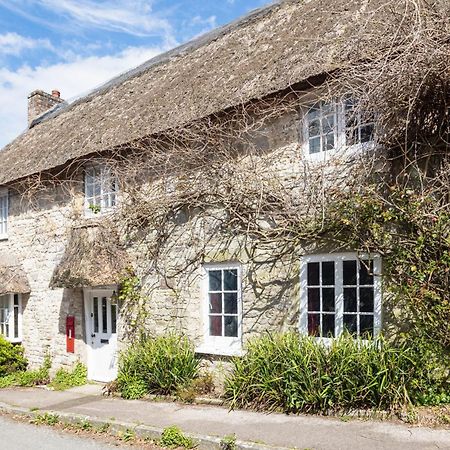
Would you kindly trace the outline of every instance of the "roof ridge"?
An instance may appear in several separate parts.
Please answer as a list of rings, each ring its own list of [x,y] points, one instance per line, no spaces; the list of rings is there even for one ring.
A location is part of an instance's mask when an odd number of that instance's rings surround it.
[[[165,63],[175,57],[192,52],[226,35],[235,29],[252,22],[270,13],[282,4],[294,0],[272,0],[270,4],[250,11],[247,14],[236,19],[169,50],[153,57],[136,67],[128,70],[116,76],[84,95],[70,103],[60,104],[43,113],[32,121],[29,127],[30,128],[42,122],[50,119],[80,104],[91,100],[98,95],[102,95],[121,83],[141,75],[147,71]]]

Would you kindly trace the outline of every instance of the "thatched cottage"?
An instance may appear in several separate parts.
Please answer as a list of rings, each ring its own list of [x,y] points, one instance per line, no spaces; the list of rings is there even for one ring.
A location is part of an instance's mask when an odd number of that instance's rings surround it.
[[[365,256],[350,249],[273,240],[277,217],[302,212],[316,217],[323,213],[318,205],[331,179],[349,180],[352,165],[333,158],[350,150],[351,156],[374,153],[374,125],[370,117],[353,111],[354,99],[348,96],[325,100],[324,82],[344,68],[373,56],[364,39],[374,42],[391,31],[393,11],[381,1],[313,0],[278,2],[160,56],[116,78],[86,96],[67,105],[55,90],[51,95],[37,90],[29,96],[29,129],[0,151],[0,332],[13,342],[21,342],[31,363],[38,366],[49,351],[55,367],[70,365],[78,359],[88,366],[89,378],[106,382],[116,377],[118,349],[132,326],[138,324],[152,334],[174,329],[186,333],[193,341],[199,354],[211,359],[240,354],[247,338],[265,331],[297,328],[302,332],[326,338],[338,335],[346,328],[358,335],[376,335],[384,325],[381,283],[382,261],[378,255]],[[266,202],[258,216],[258,197]],[[293,200],[280,194],[293,191]]]

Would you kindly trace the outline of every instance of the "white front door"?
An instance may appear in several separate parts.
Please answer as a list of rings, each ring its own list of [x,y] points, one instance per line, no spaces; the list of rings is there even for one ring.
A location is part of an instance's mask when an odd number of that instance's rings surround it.
[[[86,339],[88,346],[88,378],[92,380],[106,382],[114,380],[117,376],[117,323],[118,313],[117,300],[110,300],[113,294],[113,290],[94,289],[85,291],[86,331]]]

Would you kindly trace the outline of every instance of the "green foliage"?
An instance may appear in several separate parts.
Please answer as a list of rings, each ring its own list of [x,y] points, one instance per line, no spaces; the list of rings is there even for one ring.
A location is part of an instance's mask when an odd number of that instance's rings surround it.
[[[59,416],[55,414],[49,413],[44,413],[43,415],[39,414],[35,416],[33,420],[31,420],[31,423],[38,425],[42,425],[42,424],[46,425],[53,426],[59,423]]]
[[[58,369],[56,373],[54,378],[50,384],[55,390],[63,390],[68,389],[72,387],[81,386],[87,383],[87,368],[81,362],[77,362],[72,370],[67,370],[63,368]]]
[[[97,214],[101,212],[101,207],[100,205],[90,204],[89,204],[88,208],[95,214]]]
[[[124,373],[120,375],[120,389],[122,397],[130,400],[143,398],[148,392],[147,384],[144,380],[133,375],[129,377],[129,374]]]
[[[334,340],[328,348],[314,338],[298,336],[297,332],[279,335],[266,335],[250,342],[245,357],[233,359],[233,370],[225,384],[225,395],[232,407],[248,407],[265,410],[282,410],[286,412],[323,412],[351,408],[396,409],[411,402],[420,403],[421,397],[431,386],[435,386],[436,390],[442,392],[442,387],[423,366],[423,354],[409,342],[401,343],[395,346],[380,338],[375,341],[363,341],[346,334]]]
[[[447,193],[448,185],[443,186],[436,181],[434,186],[388,187],[386,194],[381,195],[379,186],[368,186],[363,193],[358,195],[352,194],[346,198],[337,202],[330,208],[327,232],[339,237],[340,243],[357,250],[378,252],[383,258],[385,287],[393,294],[392,308],[401,308],[409,322],[409,329],[413,335],[419,330],[444,348],[450,350],[450,261],[450,208],[448,202],[443,202],[443,190]]]
[[[5,376],[0,378],[0,388],[4,388],[16,386],[29,387],[37,385],[47,384],[49,380],[49,370],[51,366],[51,361],[49,356],[46,356],[43,364],[40,368],[36,370],[22,371],[18,371]]]
[[[228,435],[223,437],[220,442],[220,449],[223,450],[236,450],[236,435],[232,434],[234,435]]]
[[[170,448],[183,447],[189,449],[196,447],[194,441],[190,438],[184,435],[182,431],[176,426],[172,426],[164,429],[159,443],[163,446]]]
[[[196,357],[192,346],[186,337],[173,334],[169,334],[155,338],[143,337],[119,356],[119,363],[118,386],[123,395],[127,398],[137,398],[145,393],[168,395],[176,393],[178,389],[189,384],[198,374],[199,361]]]
[[[133,431],[135,430],[127,429],[123,432],[119,433],[119,436],[122,441],[126,442],[130,442],[136,440],[136,433]]]
[[[142,294],[141,289],[141,282],[132,269],[127,269],[126,272],[119,282],[120,288],[119,290],[118,299],[123,306],[121,310],[130,333],[134,337],[145,332],[145,324],[147,316],[147,310],[146,305],[148,301],[147,297]]]
[[[27,366],[27,361],[24,356],[24,348],[20,345],[13,344],[8,341],[0,334],[0,377],[3,377],[12,373],[25,370]]]

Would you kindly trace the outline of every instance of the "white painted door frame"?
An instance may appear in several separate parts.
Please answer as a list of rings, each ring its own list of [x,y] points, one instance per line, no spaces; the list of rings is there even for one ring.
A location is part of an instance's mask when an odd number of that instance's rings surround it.
[[[112,304],[111,299],[115,290],[117,293],[117,287],[96,287],[84,289],[85,333],[87,352],[88,379],[97,381],[106,382],[114,380],[117,375],[117,360],[118,344],[117,340],[118,320],[118,304]]]

